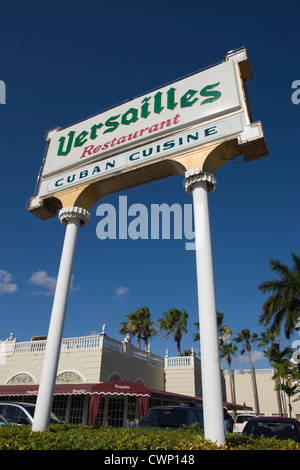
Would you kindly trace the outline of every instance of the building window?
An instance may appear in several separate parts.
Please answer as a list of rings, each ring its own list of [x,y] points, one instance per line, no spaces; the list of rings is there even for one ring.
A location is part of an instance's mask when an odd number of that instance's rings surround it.
[[[85,400],[85,396],[83,395],[73,395],[72,398],[70,413],[70,420],[69,422],[73,424],[82,424],[84,409]]]
[[[135,379],[134,383],[135,381],[135,383],[140,385],[145,386],[145,383],[143,379],[139,377],[136,379]]]
[[[107,425],[109,426],[118,427],[122,427],[123,425],[124,411],[124,397],[120,398],[110,398],[108,399],[107,420]]]
[[[123,380],[121,376],[118,372],[116,372],[112,373],[108,378],[107,381],[118,381]]]
[[[17,374],[10,379],[10,380],[6,383],[10,385],[17,384],[15,385],[22,384],[35,384],[35,382],[32,377],[28,374],[24,373],[19,373],[21,374]]]
[[[136,424],[137,424],[138,420],[138,412],[137,414],[138,409],[137,402],[137,398],[135,397],[128,396],[127,411],[127,420],[126,427],[130,427]]]
[[[65,421],[66,417],[67,404],[68,400],[68,396],[64,395],[57,395],[55,396],[54,396],[52,409],[55,414],[64,421]]]
[[[97,417],[96,422],[96,426],[101,426],[105,425],[104,419],[105,401],[105,397],[100,397],[99,406],[98,414]]]
[[[65,371],[57,376],[56,381],[57,384],[62,383],[82,383],[84,382],[81,376],[75,372],[71,371]]]

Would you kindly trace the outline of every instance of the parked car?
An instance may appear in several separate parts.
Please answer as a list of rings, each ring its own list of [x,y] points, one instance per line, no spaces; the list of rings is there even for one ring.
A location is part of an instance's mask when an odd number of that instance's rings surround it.
[[[300,442],[300,433],[299,424],[297,420],[293,418],[273,417],[259,416],[250,419],[246,424],[244,430],[244,435],[252,435],[259,436],[263,435],[266,437],[275,437],[280,440],[291,439],[297,442]]]
[[[32,424],[34,416],[35,408],[35,404],[30,403],[16,402],[0,402],[0,414],[8,423],[13,424]],[[62,420],[53,413],[51,413],[50,423],[62,423]]]
[[[204,427],[203,422],[203,409],[200,407],[167,406],[158,406],[149,409],[142,418],[139,423],[137,427],[150,427],[173,428],[178,428],[182,426],[190,426],[193,424],[199,424],[202,429]]]
[[[8,423],[0,414],[0,427],[8,425]]]
[[[237,414],[233,427],[233,432],[236,433],[242,433],[246,424],[248,421],[250,419],[256,416],[255,414],[239,414],[238,416]]]

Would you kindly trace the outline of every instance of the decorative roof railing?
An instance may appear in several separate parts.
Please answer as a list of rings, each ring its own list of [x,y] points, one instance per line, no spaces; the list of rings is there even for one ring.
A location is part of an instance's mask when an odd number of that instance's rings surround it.
[[[95,335],[71,338],[63,338],[61,345],[61,353],[68,351],[71,352],[96,349],[103,350],[108,350],[136,358],[136,359],[148,362],[154,365],[158,365],[163,366],[164,360],[163,358],[150,352],[150,348],[147,352],[136,348],[129,342],[125,340],[122,342],[116,340],[109,337],[106,334],[102,333],[99,335]],[[38,340],[34,340],[26,342],[18,342],[14,339],[1,342],[0,347],[0,355],[40,353],[44,352],[46,347],[47,341],[46,339]]]

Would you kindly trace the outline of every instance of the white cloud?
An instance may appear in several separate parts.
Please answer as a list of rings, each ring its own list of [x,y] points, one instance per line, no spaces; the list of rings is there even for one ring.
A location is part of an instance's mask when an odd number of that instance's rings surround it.
[[[266,359],[266,358],[263,352],[261,351],[255,350],[251,355],[251,356],[253,363],[263,361],[267,360]]]
[[[124,286],[120,286],[116,288],[115,287],[114,292],[115,296],[119,299],[123,299],[124,297],[130,293],[130,289]]]
[[[54,295],[56,286],[57,278],[49,275],[46,271],[42,270],[37,270],[39,271],[34,272],[29,280],[30,283],[39,288],[39,290],[31,291],[31,294],[38,295],[43,295],[50,296]],[[79,287],[74,287],[73,282],[74,277],[72,274],[71,285],[71,291],[75,291],[79,290]]]
[[[37,291],[31,292],[35,294],[48,295],[53,295],[55,291],[56,283],[56,278],[52,276],[51,276],[45,271],[39,270],[35,272],[34,272],[29,280],[30,283],[37,287],[42,288],[38,291]]]
[[[9,293],[13,293],[17,291],[18,289],[17,284],[13,283],[12,280],[12,276],[9,272],[4,270],[0,270],[0,295]]]
[[[266,359],[263,352],[258,350],[255,350],[251,351],[251,357],[252,363],[260,362],[261,361],[265,361]],[[240,355],[236,358],[240,365],[245,364],[249,364],[248,354],[246,352],[243,356],[241,355]]]

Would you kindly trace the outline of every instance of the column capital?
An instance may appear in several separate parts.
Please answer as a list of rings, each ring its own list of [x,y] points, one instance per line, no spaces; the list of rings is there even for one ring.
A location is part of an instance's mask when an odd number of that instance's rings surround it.
[[[86,209],[79,207],[74,206],[70,207],[66,207],[60,210],[60,211],[58,215],[60,221],[63,225],[67,225],[69,221],[76,219],[80,220],[80,227],[82,227],[87,224],[90,220],[90,214]]]
[[[192,193],[193,186],[197,183],[200,182],[206,182],[207,184],[207,192],[210,193],[214,191],[216,187],[217,182],[215,177],[212,173],[202,172],[199,167],[194,169],[191,169],[185,172],[184,186],[186,190],[188,193]]]

